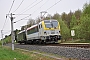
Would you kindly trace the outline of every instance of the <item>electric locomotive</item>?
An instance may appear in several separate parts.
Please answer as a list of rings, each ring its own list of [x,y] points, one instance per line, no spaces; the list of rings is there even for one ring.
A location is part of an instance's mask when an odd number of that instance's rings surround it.
[[[58,40],[62,39],[61,38],[60,29],[60,25],[58,21],[53,19],[49,20],[44,20],[39,23],[34,25],[30,27],[25,30],[22,31],[18,33],[18,42],[21,43],[26,43],[24,44],[29,43],[58,43]],[[19,37],[22,36],[24,37]]]

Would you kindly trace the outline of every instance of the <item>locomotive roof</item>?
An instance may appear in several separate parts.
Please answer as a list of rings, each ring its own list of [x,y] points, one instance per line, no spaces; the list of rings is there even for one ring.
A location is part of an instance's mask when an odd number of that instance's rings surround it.
[[[35,27],[39,24],[40,24],[44,21],[58,21],[54,19],[49,19],[51,20],[44,20],[40,22],[37,24],[30,26],[32,27],[27,28],[27,30],[31,29],[31,28]]]

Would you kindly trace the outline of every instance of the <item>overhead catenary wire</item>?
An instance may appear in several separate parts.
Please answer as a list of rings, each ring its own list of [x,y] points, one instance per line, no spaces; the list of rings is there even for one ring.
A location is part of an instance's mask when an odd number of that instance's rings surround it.
[[[6,18],[3,26],[2,29],[3,30],[4,29],[6,22]]]
[[[8,15],[10,13],[12,8],[15,1],[16,0],[13,0],[13,2],[10,9]]]
[[[37,9],[31,14],[33,14],[45,5],[49,0],[48,0]]]
[[[62,0],[60,0],[54,4],[47,9],[45,10],[47,11],[53,7],[61,1]],[[44,13],[43,17],[45,15]]]
[[[30,16],[31,16],[31,14],[21,19],[14,22],[15,23],[20,21]]]
[[[14,12],[16,12],[22,4],[24,0],[22,0],[20,4],[16,9]]]
[[[34,1],[21,11],[20,13],[21,15],[21,12],[26,10],[29,6],[33,5],[37,0]]]
[[[20,14],[27,12],[25,11],[27,11],[31,9],[37,5],[44,0],[41,0],[34,5],[29,8]]]
[[[16,0],[13,0],[13,1],[8,14],[10,13],[12,8],[15,1]],[[2,29],[3,30],[5,26],[7,18],[7,15],[3,26]]]
[[[54,4],[46,10],[46,11],[50,9],[60,2],[62,0],[60,0]]]
[[[35,3],[37,0],[36,0],[33,2],[24,9],[22,13],[19,14],[22,14],[24,13],[24,10],[25,12],[27,8]],[[21,19],[19,20],[17,20],[19,21],[23,20]],[[30,13],[29,16],[31,15]],[[19,17],[20,15],[17,16]],[[36,5],[35,4],[35,6],[36,6]],[[32,7],[33,9],[33,6]],[[16,21],[16,22],[17,22],[17,21]]]
[[[44,0],[40,0],[40,1],[31,7],[25,11],[23,13],[34,7],[39,4],[39,3],[43,1]],[[20,21],[32,15],[30,13],[29,15],[23,18],[16,21],[15,22],[15,23]],[[22,14],[22,13],[21,12],[21,14]]]

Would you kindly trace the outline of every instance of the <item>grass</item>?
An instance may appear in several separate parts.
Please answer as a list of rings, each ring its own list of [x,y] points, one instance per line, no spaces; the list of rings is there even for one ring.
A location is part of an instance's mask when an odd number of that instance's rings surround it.
[[[35,54],[32,52],[25,51],[17,49],[16,48],[13,52],[11,49],[12,48],[5,47],[1,47],[0,45],[0,60],[57,60],[49,57],[43,56],[39,54]]]
[[[0,47],[0,60],[14,60],[15,59],[19,60],[23,60],[27,59],[25,60],[32,59],[31,57],[27,56],[26,55],[19,52],[13,51],[9,48]]]
[[[90,40],[77,40],[79,41],[75,41],[75,43],[90,43]]]
[[[90,40],[78,39],[74,40],[76,39],[72,40],[63,41],[63,43],[90,43]],[[61,41],[58,42],[61,43]]]

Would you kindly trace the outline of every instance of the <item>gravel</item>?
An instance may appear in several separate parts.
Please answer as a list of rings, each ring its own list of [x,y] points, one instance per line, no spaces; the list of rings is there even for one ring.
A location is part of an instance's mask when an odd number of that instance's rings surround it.
[[[15,44],[15,48],[19,48],[28,50],[33,51],[35,50],[38,51],[49,53],[56,54],[64,57],[71,58],[84,59],[90,59],[90,49],[89,48],[85,49],[87,48],[82,48],[68,47],[54,46],[48,46],[34,45],[23,45]],[[7,46],[11,46],[11,44],[7,44]]]

